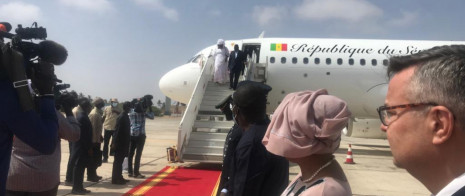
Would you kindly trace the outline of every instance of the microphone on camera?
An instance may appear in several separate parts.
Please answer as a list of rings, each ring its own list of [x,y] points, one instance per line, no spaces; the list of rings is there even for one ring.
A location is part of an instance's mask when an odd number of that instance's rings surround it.
[[[10,24],[7,22],[0,22],[0,31],[8,32],[11,31],[12,27],[11,24]]]
[[[43,60],[47,62],[51,63],[55,65],[59,65],[63,64],[66,60],[68,55],[66,48],[60,44],[56,42],[50,40],[46,40],[44,41],[43,41],[38,44],[39,50],[39,57]]]

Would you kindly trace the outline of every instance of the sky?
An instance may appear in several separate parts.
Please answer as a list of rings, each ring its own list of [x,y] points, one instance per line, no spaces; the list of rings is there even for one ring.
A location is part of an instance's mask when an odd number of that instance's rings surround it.
[[[92,97],[117,98],[121,101],[128,101],[146,94],[153,94],[154,102],[166,100],[158,85],[160,78],[170,70],[185,63],[196,53],[207,46],[214,45],[220,37],[226,40],[255,38],[265,30],[265,37],[316,38],[344,38],[422,40],[446,40],[465,41],[465,11],[465,0],[409,0],[403,1],[369,0],[238,0],[231,1],[217,0],[41,0],[0,0],[0,21],[9,22],[15,29],[19,23],[28,28],[34,22],[47,29],[48,39],[58,42],[67,48],[69,56],[63,65],[54,68],[58,78],[71,85],[70,89]]]

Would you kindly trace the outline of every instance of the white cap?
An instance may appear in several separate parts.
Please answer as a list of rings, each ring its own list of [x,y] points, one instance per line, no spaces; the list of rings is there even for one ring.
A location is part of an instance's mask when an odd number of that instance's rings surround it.
[[[218,45],[224,45],[224,40],[222,39],[218,39],[217,44]]]

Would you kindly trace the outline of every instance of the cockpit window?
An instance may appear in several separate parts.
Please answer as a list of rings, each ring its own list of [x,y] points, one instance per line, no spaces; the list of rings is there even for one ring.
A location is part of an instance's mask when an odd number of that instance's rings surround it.
[[[201,59],[201,55],[199,55],[201,54],[197,55],[191,58],[188,62],[189,63],[199,63],[199,62]]]

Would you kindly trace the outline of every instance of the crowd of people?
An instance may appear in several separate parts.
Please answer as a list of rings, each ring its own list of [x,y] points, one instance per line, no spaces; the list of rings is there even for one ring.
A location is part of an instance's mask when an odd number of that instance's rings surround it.
[[[112,184],[116,184],[123,185],[130,181],[122,177],[122,165],[125,157],[128,157],[128,165],[129,177],[140,178],[146,177],[139,173],[140,161],[145,139],[145,118],[149,118],[153,119],[153,116],[146,114],[146,110],[151,112],[152,101],[153,97],[150,94],[138,99],[135,99],[131,102],[124,102],[122,105],[123,110],[118,109],[118,103],[117,99],[111,99],[110,105],[103,110],[104,102],[101,98],[96,98],[92,103],[86,98],[80,98],[78,106],[74,109],[74,113],[80,125],[81,136],[77,142],[70,142],[70,156],[66,176],[65,184],[72,185],[72,194],[85,194],[91,192],[83,187],[83,183],[84,169],[87,168],[87,181],[97,182],[103,178],[97,174],[97,168],[104,162],[108,162],[109,150],[114,153],[115,159],[113,164],[112,179]],[[134,150],[137,148],[136,158],[134,162],[134,169],[137,175],[132,175]],[[101,143],[105,144],[103,155],[101,149]],[[103,129],[107,135],[105,138],[102,134]],[[113,137],[111,144],[109,144],[109,137]]]
[[[214,82],[223,83],[227,77],[226,65],[229,57],[230,87],[236,91],[217,106],[235,123],[226,137],[222,174],[217,195],[292,195],[352,195],[351,188],[348,180],[333,154],[339,148],[342,129],[348,125],[351,113],[345,101],[331,95],[324,89],[302,91],[288,94],[273,113],[271,121],[266,113],[267,97],[272,88],[266,84],[250,81],[237,82],[239,73],[243,75],[245,58],[238,46],[230,53],[224,45],[224,41],[219,39],[217,48],[213,53],[215,60]],[[140,172],[140,161],[146,138],[145,123],[147,118],[154,119],[150,114],[153,96],[149,95],[122,104],[121,110],[117,99],[112,99],[106,109],[104,100],[100,98],[91,100],[71,92],[64,92],[55,102],[52,82],[43,82],[36,85],[40,94],[37,99],[38,110],[26,108],[22,105],[10,80],[2,73],[0,79],[0,144],[0,195],[18,196],[23,195],[56,195],[60,181],[61,139],[69,140],[69,154],[65,184],[72,186],[72,194],[89,194],[91,192],[83,187],[84,173],[87,168],[87,181],[98,182],[102,177],[97,174],[98,166],[108,161],[109,156],[114,155],[111,183],[121,185],[128,183],[122,174],[123,159],[128,158],[128,177],[145,178]],[[390,79],[385,104],[377,109],[381,122],[381,130],[386,132],[396,166],[405,169],[423,184],[433,195],[465,195],[465,135],[465,46],[461,45],[435,47],[412,55],[390,57],[387,73]],[[300,172],[289,184],[289,161],[298,164]],[[1,61],[0,73],[4,72],[4,63],[13,63],[14,52],[1,53],[5,59]]]
[[[97,174],[98,167],[104,162],[108,162],[108,154],[102,154],[101,147],[102,143],[110,146],[104,149],[107,153],[109,148],[114,153],[115,159],[113,165],[112,184],[125,185],[129,180],[122,178],[122,167],[124,158],[128,156],[128,170],[132,170],[132,158],[135,150],[129,146],[137,146],[137,153],[134,167],[137,175],[128,175],[135,178],[145,178],[139,172],[140,159],[144,143],[140,141],[141,130],[145,130],[145,119],[154,117],[145,113],[152,104],[153,96],[147,95],[132,102],[124,102],[120,112],[117,99],[111,99],[110,105],[104,109],[105,103],[102,98],[96,98],[91,102],[90,98],[82,97],[78,98],[76,92],[63,92],[57,100],[52,110],[57,119],[57,132],[52,149],[45,151],[33,145],[39,141],[30,144],[19,134],[14,133],[11,143],[11,157],[3,157],[1,161],[8,160],[10,165],[1,170],[7,172],[2,178],[1,185],[3,189],[0,195],[14,196],[31,195],[57,195],[58,187],[60,183],[61,139],[68,140],[70,154],[66,171],[65,185],[72,186],[72,193],[79,195],[87,194],[91,192],[83,187],[84,171],[87,170],[87,181],[98,182],[103,178]],[[103,130],[108,130],[106,137],[113,137],[112,143],[104,142]],[[47,114],[47,107],[42,107],[43,115]],[[133,118],[130,116],[137,116],[137,120]]]

